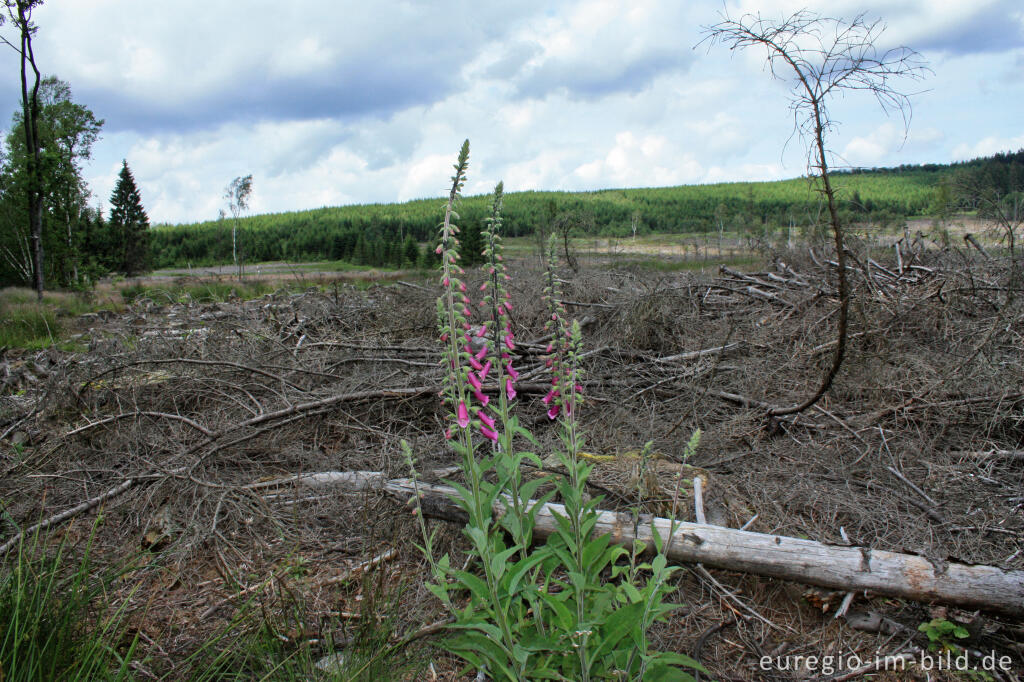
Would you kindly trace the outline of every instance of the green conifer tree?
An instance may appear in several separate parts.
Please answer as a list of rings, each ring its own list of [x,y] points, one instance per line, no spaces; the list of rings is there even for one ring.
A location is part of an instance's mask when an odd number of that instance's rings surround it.
[[[111,206],[109,222],[111,240],[118,252],[115,259],[118,268],[130,276],[145,270],[149,263],[149,220],[141,202],[141,196],[125,159],[117,183],[110,200]]]
[[[415,267],[420,255],[419,245],[411,234],[406,237],[402,250],[402,256],[403,264],[411,267]]]

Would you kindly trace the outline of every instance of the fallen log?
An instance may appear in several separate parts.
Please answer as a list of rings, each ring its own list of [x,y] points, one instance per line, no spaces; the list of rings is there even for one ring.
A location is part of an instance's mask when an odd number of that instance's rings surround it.
[[[969,608],[980,608],[1018,617],[1024,616],[1024,571],[1006,570],[992,566],[948,562],[935,563],[923,557],[856,546],[833,546],[810,540],[738,530],[703,524],[678,522],[670,536],[672,523],[669,519],[643,515],[636,528],[631,513],[599,511],[595,532],[609,534],[614,543],[629,547],[638,541],[653,547],[653,532],[659,532],[669,559],[678,563],[693,563],[847,591],[864,591],[923,602],[933,602]],[[414,482],[409,479],[384,480],[381,474],[373,472],[320,477],[325,485],[329,480],[342,487],[378,487],[406,502],[420,493],[424,514],[456,522],[464,522],[465,516],[451,498],[456,491],[448,486]],[[538,507],[534,537],[541,539],[556,533],[555,514],[565,515],[563,505],[548,503]],[[500,503],[495,513],[504,513]]]

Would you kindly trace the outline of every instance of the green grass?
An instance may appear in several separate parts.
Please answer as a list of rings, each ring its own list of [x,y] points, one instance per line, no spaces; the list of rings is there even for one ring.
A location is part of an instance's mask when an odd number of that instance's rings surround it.
[[[32,289],[9,287],[0,290],[0,346],[39,349],[61,343],[64,326],[62,320],[101,310],[119,310],[124,307],[121,302],[93,292],[85,293],[80,292],[46,291],[40,304],[35,293]]]
[[[114,569],[98,567],[94,561],[93,532],[77,562],[64,541],[54,543],[54,536],[38,533],[18,543],[0,565],[0,679],[4,682],[46,682],[57,680],[76,682],[132,682],[150,679],[218,682],[258,680],[288,682],[313,680],[355,682],[418,678],[427,662],[422,644],[402,645],[396,637],[399,622],[407,607],[403,605],[404,588],[363,577],[359,618],[352,621],[337,619],[321,621],[304,605],[299,575],[274,581],[274,596],[258,604],[255,596],[244,602],[227,622],[195,648],[191,655],[168,666],[166,656],[149,656],[129,626],[128,598],[115,607],[111,601],[112,588],[137,565],[129,561]],[[328,655],[338,662],[328,673],[318,669],[316,663]]]
[[[127,664],[134,652],[136,642],[132,641],[118,651],[118,641],[125,613],[120,609],[111,614],[105,596],[110,585],[120,572],[108,572],[97,578],[91,559],[91,539],[82,559],[68,569],[64,543],[52,551],[43,536],[37,535],[18,544],[0,572],[0,669],[4,682],[47,682],[51,680],[114,681],[134,679]]]
[[[61,328],[51,307],[41,307],[33,303],[9,303],[0,300],[0,346],[39,349],[52,345],[60,339]]]
[[[189,301],[201,303],[221,302],[233,299],[250,300],[273,292],[278,288],[273,284],[259,280],[243,280],[242,282],[234,281],[214,281],[198,283],[161,285],[151,284],[134,284],[121,288],[120,293],[125,303],[130,303],[140,298],[147,298],[158,304],[168,304]]]

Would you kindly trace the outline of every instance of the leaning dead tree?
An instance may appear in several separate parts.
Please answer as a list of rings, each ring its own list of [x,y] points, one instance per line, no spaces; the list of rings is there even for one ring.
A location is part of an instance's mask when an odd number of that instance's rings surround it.
[[[800,413],[817,403],[830,388],[842,364],[846,348],[850,291],[847,273],[847,260],[835,189],[830,178],[830,159],[834,156],[828,148],[827,135],[837,127],[829,115],[828,104],[834,95],[850,91],[865,91],[873,95],[886,114],[897,113],[902,117],[905,129],[909,122],[910,104],[908,95],[895,88],[894,81],[902,79],[920,80],[928,72],[919,54],[906,46],[883,50],[876,47],[885,26],[878,21],[867,21],[863,14],[850,21],[825,17],[803,10],[779,21],[764,18],[759,14],[750,14],[734,19],[725,14],[722,21],[705,29],[706,41],[725,45],[731,50],[754,48],[767,50],[766,64],[773,78],[792,83],[790,106],[794,119],[794,132],[808,144],[807,163],[809,175],[816,179],[827,204],[837,261],[837,287],[839,298],[837,339],[832,362],[815,393],[795,406],[771,408],[769,418]]]

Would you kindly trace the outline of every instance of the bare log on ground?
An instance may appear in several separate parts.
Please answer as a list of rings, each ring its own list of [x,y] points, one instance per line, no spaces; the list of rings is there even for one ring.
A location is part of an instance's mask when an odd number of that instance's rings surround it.
[[[994,566],[947,563],[936,565],[924,557],[853,546],[833,546],[809,540],[744,531],[703,524],[678,522],[669,541],[671,521],[665,518],[644,516],[636,528],[631,514],[599,510],[595,532],[610,534],[613,543],[631,547],[637,540],[653,547],[652,529],[656,529],[669,549],[668,558],[676,562],[694,563],[848,591],[868,591],[881,595],[995,611],[1017,617],[1024,615],[1024,571],[1005,570]],[[423,513],[447,520],[459,521],[465,517],[450,497],[456,491],[450,487],[419,482]],[[556,532],[555,514],[565,515],[563,505],[550,503],[539,506],[536,515],[535,537],[544,538]],[[402,499],[415,497],[413,481],[406,479],[393,479],[382,483],[383,490]],[[343,485],[359,477],[337,477],[338,483]]]

